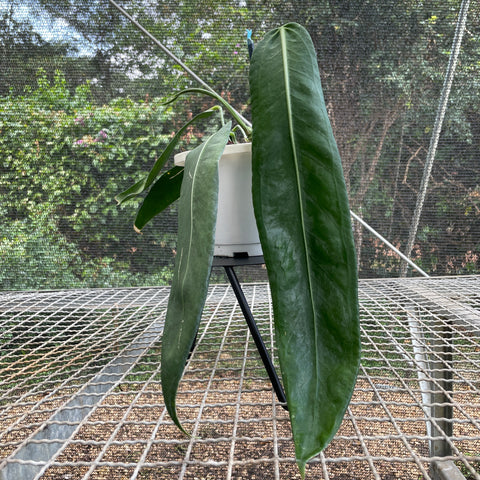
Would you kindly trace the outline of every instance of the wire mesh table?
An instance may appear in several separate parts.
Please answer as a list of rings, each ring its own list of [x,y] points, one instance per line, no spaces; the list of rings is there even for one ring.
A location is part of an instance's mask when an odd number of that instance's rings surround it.
[[[210,289],[195,349],[191,355],[178,396],[178,413],[192,437],[184,436],[169,420],[162,401],[160,381],[160,339],[169,290],[165,287],[34,292],[8,292],[0,294],[0,479],[261,479],[298,478],[287,412],[279,405],[230,285],[212,285]],[[480,277],[364,280],[359,285],[363,357],[355,392],[343,422],[333,442],[307,466],[308,479],[416,479],[421,478],[480,479]],[[273,360],[275,356],[271,302],[267,284],[247,284],[242,287]]]

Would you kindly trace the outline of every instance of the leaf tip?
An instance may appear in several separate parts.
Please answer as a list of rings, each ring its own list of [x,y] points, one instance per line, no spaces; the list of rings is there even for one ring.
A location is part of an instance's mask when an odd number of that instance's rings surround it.
[[[181,424],[177,417],[176,419],[175,417],[174,421],[175,425],[179,428],[180,431],[190,438],[193,438],[193,435],[186,430],[185,429]]]
[[[306,462],[302,460],[298,460],[297,458],[297,464],[301,477],[302,480],[305,480],[306,466]]]

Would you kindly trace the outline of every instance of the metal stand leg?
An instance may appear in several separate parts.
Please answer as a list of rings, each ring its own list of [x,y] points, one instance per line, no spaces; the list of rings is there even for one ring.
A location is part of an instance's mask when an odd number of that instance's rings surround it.
[[[259,331],[240,284],[232,266],[223,266],[233,289],[253,338],[256,346],[269,377],[273,388],[279,401],[284,409],[288,410],[287,402],[284,391]]]
[[[432,424],[431,433],[433,438],[430,442],[430,454],[434,457],[447,457],[452,455],[452,448],[447,439],[453,435],[453,407],[450,399],[453,394],[453,329],[450,321],[446,318],[439,321],[439,325],[434,327],[435,335],[431,342],[432,353],[431,370],[432,379],[431,386],[431,415],[437,425]],[[431,463],[430,474],[434,480],[459,480],[464,478],[456,465],[451,461],[438,460]]]
[[[444,457],[452,454],[451,445],[445,440],[453,435],[453,409],[450,398],[453,393],[453,349],[452,345],[453,339],[453,329],[446,318],[435,330],[437,337],[432,339],[432,347],[433,352],[431,364],[431,373],[432,377],[435,381],[431,383],[431,414],[439,427],[432,425],[432,436],[438,438],[431,441],[430,449],[432,456],[437,456]]]

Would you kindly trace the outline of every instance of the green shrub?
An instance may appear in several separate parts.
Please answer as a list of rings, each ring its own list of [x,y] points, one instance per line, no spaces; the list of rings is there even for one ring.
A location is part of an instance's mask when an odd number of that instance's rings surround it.
[[[164,282],[173,261],[176,221],[174,209],[170,211],[142,236],[133,231],[133,221],[136,209],[135,204],[119,209],[113,197],[151,168],[158,152],[168,140],[172,129],[171,114],[161,104],[161,98],[138,103],[128,99],[116,99],[107,105],[97,106],[90,100],[89,85],[83,85],[70,94],[62,74],[58,73],[51,85],[41,72],[37,88],[20,97],[11,96],[0,98],[0,208],[2,219],[1,259],[2,263],[0,288],[52,288],[86,286],[110,286]]]

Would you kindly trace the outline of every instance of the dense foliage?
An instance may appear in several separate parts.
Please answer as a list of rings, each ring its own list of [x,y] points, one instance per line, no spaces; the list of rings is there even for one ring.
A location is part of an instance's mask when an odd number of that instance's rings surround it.
[[[151,166],[159,146],[173,130],[171,112],[160,107],[160,99],[193,83],[189,78],[104,1],[30,0],[31,9],[67,24],[64,37],[48,41],[38,34],[29,19],[14,17],[19,0],[8,0],[10,7],[0,12],[1,113],[0,126],[2,241],[2,288],[36,288],[66,285],[151,283],[160,270],[148,260],[154,250],[162,267],[171,264],[175,235],[175,215],[169,214],[138,237],[130,227],[135,208],[117,209],[112,197]],[[141,22],[239,110],[248,114],[248,57],[245,46],[245,28],[252,28],[254,41],[262,37],[266,30],[291,20],[304,24],[311,35],[317,52],[327,107],[341,155],[352,209],[401,249],[405,247],[460,7],[460,0],[435,0],[430,2],[362,0],[282,1],[272,0],[155,2],[142,0],[122,3]],[[459,62],[413,254],[415,260],[430,274],[461,274],[478,272],[480,268],[480,25],[478,5],[472,3]],[[400,261],[361,227],[355,233],[360,270],[362,276],[398,275]],[[14,274],[21,263],[26,274]],[[45,70],[37,79],[38,66]],[[185,111],[184,122],[192,112]]]
[[[168,266],[174,245],[175,217],[172,213],[163,218],[164,229],[160,232],[153,228],[140,237],[133,230],[134,206],[127,211],[118,209],[113,197],[155,161],[156,152],[167,138],[170,113],[161,106],[159,101],[136,102],[126,99],[116,99],[103,107],[91,104],[88,84],[80,87],[71,95],[63,77],[59,72],[52,84],[40,73],[37,88],[20,97],[8,96],[0,99],[0,154],[2,159],[0,183],[0,208],[4,222],[0,243],[1,267],[1,288],[52,288],[64,286],[89,286],[130,285],[138,283],[157,283],[169,279]],[[151,259],[157,254],[158,260]]]

